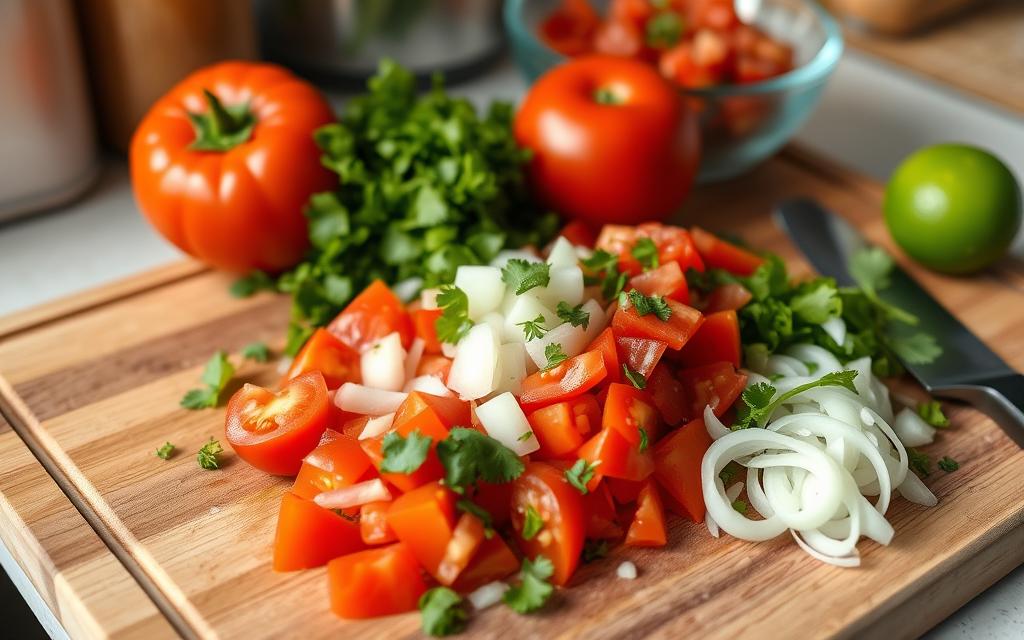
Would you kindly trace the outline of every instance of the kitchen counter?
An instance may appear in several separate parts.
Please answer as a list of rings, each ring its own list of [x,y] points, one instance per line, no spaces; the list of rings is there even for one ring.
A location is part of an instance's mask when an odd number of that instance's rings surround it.
[[[797,137],[797,142],[883,181],[903,156],[921,145],[950,140],[964,141],[990,148],[1007,161],[1019,177],[1024,175],[1024,118],[895,69],[859,54],[847,54],[826,92],[820,109]],[[0,227],[0,315],[11,312],[177,260],[181,255],[151,230],[135,209],[124,161],[111,159],[106,162],[101,179],[90,193],[73,205]],[[930,638],[1024,638],[1024,568],[1019,568],[961,609],[928,634]],[[478,80],[452,89],[476,100],[495,98],[515,99],[525,88],[512,66],[504,64]],[[53,635],[60,636],[63,630],[52,627],[53,618],[7,551],[0,546],[0,562],[12,575],[13,581]],[[1014,247],[1019,256],[1024,248],[1020,236]]]

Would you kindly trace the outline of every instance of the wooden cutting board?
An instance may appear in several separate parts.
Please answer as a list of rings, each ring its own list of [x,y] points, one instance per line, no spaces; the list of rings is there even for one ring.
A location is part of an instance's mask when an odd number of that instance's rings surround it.
[[[177,407],[181,394],[197,384],[204,361],[219,347],[234,352],[255,339],[279,346],[287,318],[288,300],[268,295],[238,301],[227,294],[228,277],[187,264],[0,321],[0,409],[171,624],[186,637],[404,637],[418,634],[418,616],[407,615],[366,622],[344,622],[329,613],[324,570],[275,575],[269,567],[278,500],[290,482],[258,473],[226,452],[222,470],[204,471],[196,465],[195,452],[209,436],[221,437],[223,410],[192,412]],[[941,502],[931,510],[896,500],[890,512],[897,536],[889,548],[862,541],[863,567],[849,571],[822,565],[804,555],[789,538],[758,544],[711,538],[703,527],[673,519],[666,550],[616,550],[610,558],[586,566],[546,612],[525,618],[499,607],[476,617],[469,628],[475,637],[598,638],[653,637],[852,637],[871,631],[895,638],[923,632],[1024,560],[1024,455],[992,422],[967,407],[952,408],[953,427],[927,449],[936,457],[950,455],[962,464],[955,474],[934,473],[926,480]],[[768,217],[773,204],[789,196],[812,196],[861,225],[875,240],[886,240],[878,215],[881,193],[878,185],[791,149],[742,179],[700,190],[680,220],[738,233],[756,245],[782,253],[800,272],[809,270]],[[946,278],[908,267],[933,293],[1018,369],[1024,367],[1024,266],[1008,263],[970,281]],[[140,629],[117,621],[117,611],[137,605],[112,586],[127,581],[98,571],[92,581],[80,575],[63,596],[88,603],[102,632],[151,638],[171,633],[155,624]],[[17,519],[4,521],[21,535],[4,537],[18,556],[38,542],[34,514],[21,498]],[[236,380],[270,384],[278,379],[274,364],[242,364]],[[635,561],[641,573],[636,581],[617,580],[614,569],[625,557]],[[169,439],[180,451],[169,462],[155,458],[153,450]],[[111,613],[105,618],[92,590],[101,592]],[[0,491],[13,504],[7,469]]]

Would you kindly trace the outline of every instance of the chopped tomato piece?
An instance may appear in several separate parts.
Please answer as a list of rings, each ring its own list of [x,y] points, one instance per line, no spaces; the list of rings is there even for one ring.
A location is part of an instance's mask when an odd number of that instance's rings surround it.
[[[607,374],[607,380],[613,382],[619,382],[622,378],[622,373],[620,367],[615,334],[611,327],[606,327],[592,342],[586,349],[585,352],[598,351],[602,356]]]
[[[571,455],[582,444],[584,437],[578,429],[573,411],[569,402],[565,401],[546,406],[531,412],[527,417],[533,431],[540,445],[538,453],[541,457],[550,458],[556,458]]]
[[[440,309],[420,309],[412,312],[412,317],[415,328],[415,335],[424,341],[424,354],[440,354],[442,346],[437,336],[436,329],[436,322],[442,313]]]
[[[711,268],[719,268],[741,276],[749,276],[765,261],[760,257],[731,243],[727,242],[708,232],[695,226],[691,231],[692,236],[697,248],[705,264]]]
[[[727,283],[716,288],[710,293],[707,299],[705,307],[705,313],[710,314],[721,311],[732,310],[738,310],[745,306],[752,298],[752,294],[744,287],[737,283]]]
[[[677,425],[689,415],[691,409],[687,403],[683,385],[673,373],[666,363],[658,363],[647,382],[646,390],[650,395],[664,422],[671,427]]]
[[[490,483],[482,481],[476,483],[472,497],[473,502],[488,512],[494,525],[500,527],[507,523],[510,518],[509,514],[511,501],[512,489],[512,483]]]
[[[629,384],[613,383],[609,387],[603,413],[602,428],[617,430],[622,437],[632,445],[640,446],[643,441],[641,430],[645,432],[648,438],[654,438],[658,428],[658,416],[652,400],[647,394]]]
[[[715,415],[720,416],[728,410],[739,396],[746,383],[746,376],[737,372],[733,365],[727,362],[721,362],[694,368],[686,369],[679,372],[679,378],[685,392],[688,409],[688,418],[692,419],[703,416],[704,408],[710,405]]]
[[[301,349],[293,361],[280,386],[284,386],[289,381],[305,373],[319,371],[323,376],[328,389],[336,389],[346,382],[361,383],[360,354],[325,329],[317,329]]]
[[[608,477],[636,481],[645,480],[653,471],[653,463],[650,450],[639,452],[639,445],[633,445],[623,437],[617,429],[602,429],[599,433],[583,444],[578,451],[578,457],[596,466],[594,476],[588,484],[588,489],[594,490],[604,477]]]
[[[632,481],[613,478],[608,478],[606,482],[601,484],[607,486],[615,502],[621,505],[634,503],[638,498],[643,482]]]
[[[332,430],[326,430],[319,445],[305,457],[292,489],[293,493],[307,499],[312,499],[319,493],[353,485],[362,478],[372,467],[372,463],[355,438]]]
[[[592,35],[600,23],[600,18],[587,0],[563,0],[559,7],[554,11],[540,24],[540,35],[543,41],[554,50],[567,56],[575,56],[589,51]]]
[[[444,471],[435,451],[431,449],[428,453],[427,457],[423,464],[411,474],[391,472],[380,473],[380,477],[403,492],[408,492],[426,484],[437,480],[443,477]],[[378,472],[383,461],[382,441],[384,436],[374,438],[370,438],[358,441]]]
[[[623,531],[619,523],[614,503],[607,483],[603,483],[595,489],[583,496],[583,506],[585,519],[585,535],[587,539],[618,539],[622,537]]]
[[[679,227],[650,222],[642,224],[637,227],[637,237],[649,237],[655,244],[658,249],[659,262],[663,265],[672,262],[676,263],[684,275],[691,268],[704,272],[705,266],[688,231]]]
[[[421,358],[416,371],[416,376],[433,375],[446,381],[452,364],[452,359],[439,355],[431,354],[426,354]]]
[[[701,465],[704,454],[711,445],[711,439],[702,418],[698,418],[679,428],[662,439],[654,448],[655,477],[663,489],[680,505],[686,510],[686,514],[695,522],[704,522],[705,510],[701,481]]]
[[[644,272],[631,278],[629,282],[629,288],[635,289],[648,296],[655,295],[671,298],[684,304],[689,304],[690,298],[687,282],[684,275],[677,262],[673,261],[662,265],[655,269]]]
[[[629,546],[652,547],[660,547],[666,545],[667,537],[664,510],[657,484],[651,480],[647,480],[641,487],[637,501],[637,508],[626,536],[625,544]]]
[[[494,535],[490,538],[485,538],[465,569],[461,572],[453,586],[459,592],[470,592],[486,584],[506,578],[519,570],[521,564],[505,541],[498,535]]]
[[[292,379],[283,390],[276,392],[247,383],[233,395],[228,404],[225,421],[226,438],[239,457],[263,472],[278,475],[295,475],[299,471],[304,457],[317,446],[328,425],[328,391],[322,375],[318,372],[309,372]]]
[[[590,248],[594,247],[596,241],[594,232],[589,225],[577,219],[566,224],[559,233],[575,246],[580,246]]]
[[[579,396],[600,383],[607,375],[602,354],[595,351],[589,351],[569,359],[551,369],[530,374],[523,382],[519,401],[525,411],[530,411],[545,405]]]
[[[389,546],[369,549],[332,560],[328,565],[331,607],[334,614],[347,619],[359,619],[390,615],[417,609],[419,599],[427,589],[415,557],[407,546],[400,542]]]
[[[437,483],[433,482],[410,491],[395,499],[388,511],[387,520],[399,540],[407,546],[422,567],[440,581],[439,569],[455,527],[455,497],[453,492]]]
[[[637,338],[624,336],[616,338],[616,343],[619,360],[625,364],[632,370],[638,372],[646,379],[648,378],[666,350],[668,346],[666,342],[644,338]]]
[[[696,309],[667,298],[665,302],[672,312],[667,320],[661,320],[654,312],[641,316],[631,304],[626,309],[619,305],[612,319],[612,327],[617,337],[628,337],[647,338],[664,342],[672,349],[679,350],[692,336],[703,321],[703,315]]]
[[[582,436],[587,437],[592,433],[597,431],[600,427],[600,423],[602,418],[602,410],[596,397],[589,394],[585,394],[570,402],[572,412],[577,429]]]
[[[395,414],[394,428],[401,436],[408,436],[413,430],[419,430],[421,434],[433,438],[436,443],[445,439],[453,426],[468,426],[471,420],[469,403],[457,398],[442,397],[420,392],[411,392]]]
[[[485,539],[485,530],[483,522],[476,516],[470,513],[463,513],[459,518],[438,568],[438,581],[447,586],[451,586],[465,569]]]
[[[391,333],[398,332],[406,349],[410,346],[414,332],[412,322],[402,303],[383,281],[375,280],[349,303],[349,304],[326,328],[340,340],[359,352],[370,346]]]
[[[738,368],[741,362],[740,328],[736,311],[728,310],[705,315],[705,320],[691,340],[681,350],[679,360],[682,366],[690,368],[725,361]]]
[[[275,535],[273,565],[275,571],[292,571],[322,566],[332,559],[363,549],[365,545],[361,539],[358,524],[293,493],[286,493],[282,498]]]
[[[341,426],[341,433],[342,433],[358,440],[372,416],[363,416],[358,416],[344,422]],[[333,430],[328,429],[328,433]]]
[[[621,21],[606,21],[599,25],[594,35],[593,46],[595,51],[602,54],[623,57],[635,57],[643,52],[643,36],[639,29],[627,22]]]
[[[562,470],[542,462],[529,462],[524,471],[513,483],[512,512],[512,525],[517,534],[520,547],[526,555],[532,559],[542,555],[549,559],[554,567],[552,582],[557,585],[565,585],[577,567],[584,542],[584,513],[581,493],[566,482]],[[543,523],[541,530],[528,540],[521,537],[528,507],[536,511]]]
[[[360,515],[359,523],[361,538],[366,545],[379,545],[396,541],[397,537],[387,522],[387,513],[390,507],[391,502],[379,501],[362,505],[359,511]]]

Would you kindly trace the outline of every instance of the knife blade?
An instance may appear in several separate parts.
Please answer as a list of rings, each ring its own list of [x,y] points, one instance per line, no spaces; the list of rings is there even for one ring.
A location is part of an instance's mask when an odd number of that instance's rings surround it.
[[[896,264],[891,272],[889,286],[878,292],[880,298],[918,317],[918,329],[935,337],[944,352],[929,364],[903,363],[907,370],[933,395],[961,400],[971,403],[994,419],[1016,443],[1024,449],[1024,377],[1008,365]],[[842,217],[831,213],[812,200],[799,199],[782,202],[775,210],[775,220],[804,254],[815,269],[823,275],[833,277],[840,286],[856,286],[849,269],[850,260],[857,252],[871,246],[860,233]]]

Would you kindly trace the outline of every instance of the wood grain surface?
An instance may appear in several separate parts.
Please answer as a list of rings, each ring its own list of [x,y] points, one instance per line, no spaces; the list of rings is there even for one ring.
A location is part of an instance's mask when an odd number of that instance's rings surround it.
[[[84,309],[60,309],[61,317],[39,317],[37,327],[17,323],[0,335],[0,406],[24,440],[41,454],[67,492],[178,631],[188,637],[260,638],[327,637],[392,638],[418,636],[418,616],[407,615],[366,622],[344,622],[329,614],[324,570],[275,575],[270,569],[271,545],[279,498],[291,483],[256,472],[227,452],[221,471],[202,471],[194,454],[207,438],[222,433],[223,410],[188,412],[177,407],[183,392],[196,385],[204,362],[217,347],[236,352],[254,339],[280,348],[289,301],[268,295],[238,301],[227,295],[228,278],[200,270],[116,295]],[[926,480],[941,502],[931,510],[897,499],[890,512],[897,536],[889,548],[862,541],[863,567],[849,571],[821,565],[804,554],[787,538],[760,544],[711,538],[703,527],[673,520],[666,550],[616,550],[611,557],[583,568],[569,590],[559,592],[550,610],[525,618],[498,607],[474,618],[469,630],[474,637],[494,638],[787,637],[854,637],[869,632],[907,638],[927,629],[1024,560],[1024,455],[992,422],[967,407],[951,410],[954,426],[929,449],[935,456],[950,455],[962,464],[955,474],[934,473]],[[735,232],[757,245],[782,253],[800,273],[810,271],[768,216],[773,204],[789,196],[812,196],[851,219],[877,241],[886,241],[878,214],[881,192],[876,184],[791,149],[740,180],[699,190],[678,221]],[[974,279],[958,280],[907,269],[1016,368],[1024,367],[1022,265],[1008,262]],[[236,382],[274,383],[274,365],[242,364]],[[636,581],[615,579],[615,568],[624,557],[635,561],[641,573]],[[159,460],[152,452],[167,439],[180,449],[170,461]],[[32,536],[31,519],[19,510],[24,529]]]
[[[969,94],[985,99],[1018,114],[1024,114],[1024,3],[1017,0],[1006,0],[986,3],[958,14],[919,34],[898,39],[847,28],[844,34],[851,46]]]

